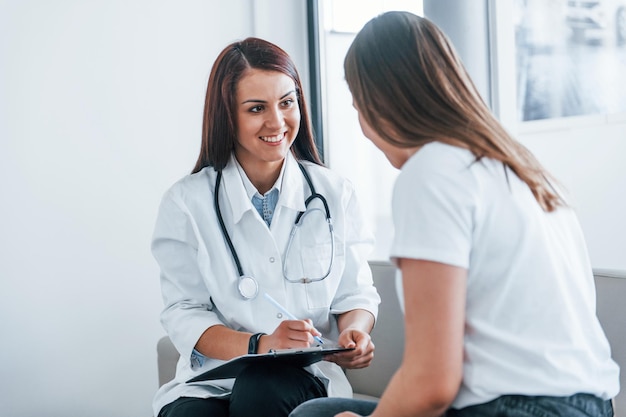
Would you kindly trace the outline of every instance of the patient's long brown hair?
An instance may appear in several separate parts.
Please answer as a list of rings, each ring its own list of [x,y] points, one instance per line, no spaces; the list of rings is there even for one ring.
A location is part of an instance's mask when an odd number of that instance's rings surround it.
[[[488,157],[501,161],[528,185],[541,207],[548,212],[565,203],[550,184],[550,176],[533,155],[522,145],[510,136],[485,104],[449,40],[435,24],[426,19],[407,12],[387,12],[369,21],[358,34],[350,47],[344,62],[345,77],[355,104],[364,119],[381,138],[398,147],[414,147],[437,141],[469,149],[477,158]]]

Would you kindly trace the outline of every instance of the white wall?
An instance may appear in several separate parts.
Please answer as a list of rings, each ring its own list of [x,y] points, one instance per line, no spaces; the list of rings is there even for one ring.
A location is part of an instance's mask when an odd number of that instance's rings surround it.
[[[0,0],[0,232],[0,415],[13,417],[56,416],[150,417],[151,399],[157,387],[156,342],[164,333],[159,322],[161,303],[157,266],[148,249],[160,197],[168,186],[191,170],[199,151],[203,97],[211,64],[221,49],[233,40],[256,34],[274,41],[291,53],[302,71],[306,68],[304,2],[273,0],[274,10],[268,14],[269,0],[231,0],[224,2],[197,0],[168,1],[142,0]]]
[[[626,153],[626,120],[616,120],[606,123],[590,120],[574,118],[570,120],[564,119],[554,129],[547,128],[522,131],[518,134],[521,142],[528,147],[565,187],[570,195],[570,201],[577,212],[585,235],[593,267],[626,270],[626,165],[623,160]]]

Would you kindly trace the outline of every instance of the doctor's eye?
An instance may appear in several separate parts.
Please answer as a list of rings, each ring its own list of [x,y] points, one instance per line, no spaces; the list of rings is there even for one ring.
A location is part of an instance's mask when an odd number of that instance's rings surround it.
[[[249,112],[254,113],[258,113],[260,112],[265,108],[261,105],[255,105],[249,109]]]
[[[284,108],[288,108],[292,107],[295,103],[295,100],[291,98],[284,100],[281,104],[282,107]]]

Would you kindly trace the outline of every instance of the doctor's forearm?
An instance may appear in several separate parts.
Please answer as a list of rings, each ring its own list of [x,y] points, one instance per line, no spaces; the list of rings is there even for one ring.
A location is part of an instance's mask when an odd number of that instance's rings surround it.
[[[366,310],[360,309],[356,309],[343,313],[338,316],[338,328],[340,333],[348,328],[359,330],[368,333],[370,333],[374,325],[375,320],[373,314]]]
[[[228,360],[238,356],[244,355],[248,353],[248,343],[251,335],[249,333],[236,331],[228,328],[222,325],[215,325],[204,331],[196,344],[195,349],[204,355],[215,359]]]

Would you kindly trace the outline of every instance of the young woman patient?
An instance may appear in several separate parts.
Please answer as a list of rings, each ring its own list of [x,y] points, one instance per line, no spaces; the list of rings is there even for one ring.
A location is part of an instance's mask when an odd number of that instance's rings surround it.
[[[511,417],[534,416],[554,417],[613,416],[611,400],[619,391],[618,367],[612,359],[609,345],[596,316],[594,279],[581,228],[554,180],[531,153],[509,135],[484,104],[449,40],[431,21],[406,12],[388,12],[373,19],[358,33],[345,58],[345,75],[364,135],[385,154],[390,163],[401,171],[396,181],[392,200],[395,235],[390,255],[402,272],[406,339],[403,360],[378,403],[343,399],[312,400],[295,409],[291,417],[326,417],[350,409],[339,416],[403,417],[414,416]]]

